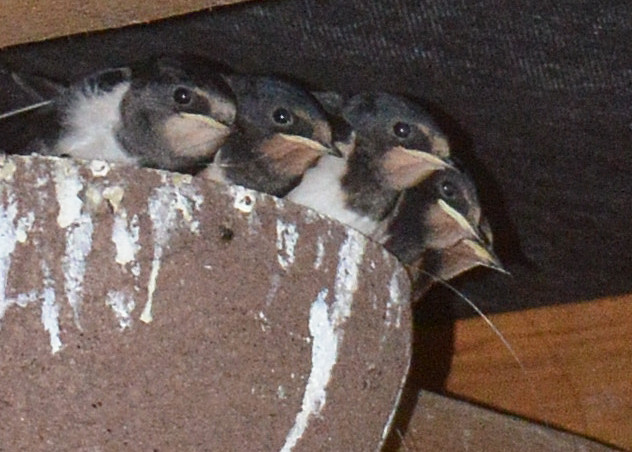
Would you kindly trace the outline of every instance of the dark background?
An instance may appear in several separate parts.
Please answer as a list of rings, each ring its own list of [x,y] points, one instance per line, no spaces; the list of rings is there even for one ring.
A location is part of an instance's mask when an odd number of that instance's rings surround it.
[[[353,93],[362,90],[389,90],[424,100],[452,139],[453,149],[474,175],[495,234],[496,250],[515,277],[511,278],[479,269],[460,279],[456,284],[487,313],[576,301],[632,292],[632,51],[632,6],[627,2],[563,0],[513,3],[500,1],[453,1],[273,0],[227,7],[151,24],[9,48],[0,52],[0,60],[12,69],[45,75],[60,80],[70,80],[99,68],[122,65],[154,53],[183,52],[205,55],[241,71],[289,74],[318,89],[330,89]],[[434,290],[426,304],[433,313],[452,310],[459,316],[474,315],[463,302],[446,302],[446,291]],[[4,73],[0,105],[5,110],[23,102]]]

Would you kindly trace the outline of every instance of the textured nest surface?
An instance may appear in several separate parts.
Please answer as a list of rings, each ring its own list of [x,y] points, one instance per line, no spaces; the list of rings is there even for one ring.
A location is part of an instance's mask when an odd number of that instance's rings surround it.
[[[289,203],[237,187],[225,187],[171,173],[111,166],[101,162],[81,163],[66,159],[21,157],[4,159],[0,165],[0,372],[3,382],[0,392],[3,447],[12,450],[76,450],[95,447],[111,450],[232,450],[238,445],[240,450],[375,450],[381,443],[395,407],[409,363],[411,327],[408,279],[401,265],[380,247],[360,235]]]

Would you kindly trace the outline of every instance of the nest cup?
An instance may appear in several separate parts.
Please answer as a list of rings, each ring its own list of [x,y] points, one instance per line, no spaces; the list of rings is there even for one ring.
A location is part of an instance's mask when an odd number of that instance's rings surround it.
[[[0,164],[0,310],[1,384],[0,391],[3,446],[9,450],[79,450],[92,447],[114,450],[259,450],[299,451],[332,450],[363,451],[379,449],[389,428],[409,362],[411,326],[408,279],[401,265],[381,247],[357,233],[296,205],[235,186],[222,186],[173,173],[111,165],[104,162],[35,157],[5,157]]]

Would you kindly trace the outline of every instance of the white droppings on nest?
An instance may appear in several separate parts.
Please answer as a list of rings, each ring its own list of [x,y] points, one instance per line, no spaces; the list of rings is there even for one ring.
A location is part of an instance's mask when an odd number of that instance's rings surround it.
[[[394,273],[391,280],[391,284],[389,286],[389,292],[391,299],[397,300],[396,304],[397,312],[395,320],[395,325],[398,330],[401,326],[402,313],[405,306],[408,302],[408,298],[404,296],[401,291],[400,284],[400,280],[406,277],[402,268],[398,267]]]
[[[111,186],[104,189],[102,194],[103,198],[107,200],[111,207],[114,213],[117,213],[120,207],[123,198],[125,193],[123,188],[119,186]]]
[[[281,452],[290,452],[303,435],[312,417],[319,415],[327,400],[327,389],[343,338],[343,327],[350,315],[354,296],[358,286],[359,268],[363,258],[366,242],[366,238],[358,232],[352,230],[348,230],[346,239],[339,251],[339,260],[334,285],[334,300],[330,308],[327,304],[328,289],[322,289],[310,308],[309,331],[313,339],[312,346],[312,366],[305,390],[301,408],[296,417],[294,423],[287,436]]]
[[[112,290],[108,292],[105,303],[112,309],[119,323],[119,327],[121,331],[132,326],[132,321],[131,314],[135,308],[135,300],[129,295],[120,291]]]
[[[335,300],[333,306],[332,318],[336,327],[344,323],[350,315],[354,295],[358,287],[358,282],[359,268],[364,254],[367,238],[361,233],[354,230],[348,230],[346,239],[340,249],[338,259],[338,265],[334,285],[334,296]]]
[[[56,170],[54,176],[55,189],[59,207],[57,222],[60,228],[66,228],[80,219],[83,202],[77,195],[83,187],[82,182],[79,177],[78,170],[75,164],[70,159],[61,159],[56,162]]]
[[[76,325],[80,328],[80,316],[81,306],[83,302],[83,284],[86,268],[86,260],[92,248],[92,243],[93,225],[89,215],[85,215],[85,219],[66,232],[66,249],[65,254],[62,259],[62,267],[64,274],[64,280],[67,299],[73,310]]]
[[[199,221],[195,219],[195,212],[199,211],[204,201],[204,197],[198,191],[191,183],[193,179],[190,175],[175,174],[173,177],[174,182],[175,208],[180,212],[185,223],[189,228],[192,233],[199,234]]]
[[[183,183],[184,179],[178,179],[179,184],[170,184],[166,175],[163,175],[163,185],[154,190],[149,200],[148,208],[152,224],[154,249],[150,274],[147,289],[147,300],[139,320],[149,324],[153,319],[152,310],[153,300],[164,249],[168,244],[173,231],[184,224],[193,233],[199,233],[199,222],[195,219],[194,214],[202,205],[204,198],[196,191],[195,187]],[[177,218],[180,211],[181,221]]]
[[[256,202],[256,192],[252,190],[236,185],[229,185],[228,188],[229,192],[234,200],[233,207],[241,212],[246,214],[250,214],[253,210],[255,206]]]
[[[6,311],[12,304],[19,304],[23,301],[19,299],[7,299],[6,292],[11,264],[11,257],[18,243],[25,243],[28,238],[28,233],[31,229],[34,221],[34,215],[31,211],[24,217],[17,218],[18,210],[17,202],[13,194],[9,192],[6,197],[6,207],[0,204],[0,319],[2,319]]]
[[[273,196],[272,198],[277,209],[284,209],[285,207],[285,202],[283,199],[276,197]]]
[[[22,217],[18,219],[17,227],[16,232],[16,238],[19,243],[25,243],[28,238],[28,234],[31,230],[35,219],[34,213],[32,211],[27,213],[25,217]]]
[[[122,188],[118,187],[108,187],[103,193],[110,203],[115,214],[111,239],[116,248],[116,252],[115,261],[125,269],[128,270],[128,264],[132,264],[130,270],[135,279],[135,289],[139,291],[138,280],[141,271],[140,264],[137,260],[137,254],[141,247],[139,242],[140,234],[139,220],[138,215],[134,214],[130,220],[128,217],[127,211],[121,207],[121,203],[124,193]]]
[[[311,224],[317,221],[323,220],[329,218],[320,214],[316,211],[310,208],[304,207],[304,217],[307,224]]]
[[[89,162],[89,167],[94,178],[95,177],[104,177],[108,174],[110,170],[110,166],[108,162],[100,160],[93,160]]]
[[[277,389],[277,397],[282,400],[286,399],[287,397],[285,390],[285,388],[281,385],[279,385]]]
[[[52,353],[54,354],[61,350],[63,345],[60,338],[59,315],[59,306],[57,303],[54,288],[54,282],[50,275],[50,271],[46,263],[42,261],[42,269],[44,276],[44,287],[42,291],[34,290],[24,293],[19,294],[14,298],[7,299],[3,289],[0,307],[0,320],[4,315],[8,307],[15,305],[24,308],[33,303],[41,300],[41,321],[45,331],[49,332],[49,339]]]
[[[103,195],[100,187],[96,186],[92,184],[86,185],[84,199],[85,197],[85,208],[92,212],[97,211],[97,210],[103,201]]]
[[[323,407],[326,400],[326,389],[330,379],[332,369],[337,359],[337,348],[335,332],[328,315],[328,308],[326,300],[329,290],[325,288],[319,293],[310,310],[309,323],[309,330],[314,339],[314,343],[312,347],[312,367],[304,393],[301,410],[297,415],[294,423],[287,436],[281,452],[290,452],[304,433],[311,417],[317,415]]]
[[[193,181],[193,176],[189,174],[177,173],[172,173],[170,176],[174,186],[179,187],[183,187],[190,186]],[[166,180],[163,176],[163,182],[167,181]]]
[[[319,270],[322,265],[324,258],[325,254],[325,250],[324,241],[321,235],[317,238],[316,249],[316,256],[314,264],[314,268],[315,270]]]
[[[15,248],[17,241],[15,222],[15,218],[17,215],[17,205],[10,197],[7,207],[0,205],[0,320],[9,306],[10,301],[6,299],[6,290],[11,262],[11,256]]]
[[[0,180],[7,181],[12,181],[17,167],[15,163],[12,159],[9,159],[4,155],[0,161]]]
[[[38,301],[41,297],[41,293],[35,289],[25,293],[18,294],[13,303],[22,308],[23,308],[34,302]]]
[[[389,285],[389,299],[386,305],[385,325],[387,328],[394,323],[396,328],[401,328],[401,319],[404,307],[408,304],[408,299],[403,297],[400,285],[400,280],[408,278],[404,270],[401,266],[397,266],[391,278]],[[382,445],[389,433],[397,411],[404,387],[409,372],[410,362],[408,358],[406,369],[402,376],[394,404],[391,412],[383,429],[381,440],[382,438]],[[410,341],[409,344],[408,356],[410,356]],[[382,342],[386,339],[385,334],[382,338]],[[391,311],[396,310],[395,314]]]
[[[41,295],[43,300],[42,307],[41,320],[45,330],[49,333],[50,343],[52,353],[54,354],[61,350],[63,346],[60,336],[59,315],[59,306],[56,301],[54,286],[54,282],[50,274],[50,270],[46,263],[42,262],[42,269],[44,276],[44,288]]]
[[[59,315],[59,305],[56,303],[55,290],[49,287],[43,290],[43,298],[41,320],[45,330],[49,333],[51,352],[54,354],[61,350],[63,345],[60,338]]]
[[[41,175],[43,176],[38,176],[38,177],[35,182],[35,188],[40,188],[47,184],[49,181],[49,177],[48,179],[47,175]]]
[[[295,249],[299,236],[297,229],[295,224],[283,222],[281,219],[277,218],[276,226],[277,240],[276,238],[277,255],[277,259],[281,267],[286,270],[295,262]]]
[[[176,217],[175,201],[173,198],[173,188],[168,186],[164,186],[155,189],[153,194],[149,201],[149,211],[152,222],[153,230],[153,241],[154,249],[150,277],[149,276],[147,301],[140,317],[141,321],[148,323],[153,320],[152,311],[153,298],[156,287],[157,279],[161,264],[161,260],[163,253],[163,248],[167,245],[171,231],[175,227]]]
[[[268,318],[267,317],[263,311],[261,311],[257,314],[257,318],[260,322],[260,325],[262,332],[269,332],[271,329]]]
[[[398,330],[401,326],[402,311],[405,300],[403,299],[399,283],[402,271],[400,267],[398,267],[393,273],[389,283],[389,297],[386,303],[385,321],[384,321],[386,328],[390,328],[393,324]]]
[[[227,188],[228,193],[233,197],[233,208],[234,208],[247,215],[248,229],[250,234],[258,233],[261,226],[261,223],[255,209],[255,207],[259,194],[258,192],[246,188],[238,185],[228,185]]]
[[[116,249],[116,254],[115,261],[120,265],[124,267],[128,264],[136,261],[136,256],[141,247],[139,243],[139,223],[138,216],[134,215],[129,221],[125,210],[121,210],[114,219],[112,234],[112,241],[115,245]]]
[[[83,281],[86,269],[86,260],[91,250],[93,229],[92,219],[88,213],[82,213],[83,202],[78,195],[83,186],[76,164],[69,160],[63,159],[56,162],[57,166],[54,176],[55,189],[59,208],[57,220],[58,225],[66,231],[66,242],[65,253],[62,259],[62,268],[64,275],[65,290],[68,301],[73,310],[75,323],[81,330],[80,319],[80,311],[83,300]]]
[[[136,278],[139,278],[141,271],[140,263],[138,262],[137,262],[131,267],[131,271],[132,275]],[[141,289],[137,286],[135,286],[135,290],[137,291]]]
[[[0,206],[0,319],[2,319],[8,308],[15,305],[23,308],[39,300],[43,300],[41,318],[44,328],[49,334],[52,353],[58,352],[62,346],[59,336],[59,329],[58,316],[59,308],[56,303],[53,285],[49,270],[45,263],[41,263],[44,276],[44,289],[41,293],[35,290],[21,294],[14,298],[6,298],[6,291],[11,261],[11,256],[15,249],[17,244],[27,242],[28,234],[34,222],[34,216],[32,212],[16,220],[18,210],[16,200],[10,192],[7,196],[7,206]]]

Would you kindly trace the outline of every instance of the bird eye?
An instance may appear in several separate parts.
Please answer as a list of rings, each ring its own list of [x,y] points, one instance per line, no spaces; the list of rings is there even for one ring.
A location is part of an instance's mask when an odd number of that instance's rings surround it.
[[[448,181],[443,181],[440,185],[440,191],[441,197],[447,200],[453,199],[455,198],[457,194],[457,190],[455,186],[452,182]]]
[[[402,138],[406,138],[410,135],[411,131],[411,127],[409,124],[402,122],[397,122],[393,127],[393,132],[397,137]]]
[[[182,105],[186,105],[190,103],[192,99],[193,95],[191,90],[183,87],[180,87],[175,90],[173,94],[173,98],[175,102]]]
[[[290,125],[293,121],[293,117],[291,112],[285,108],[277,108],[273,113],[272,117],[274,121],[278,124],[283,125]]]

